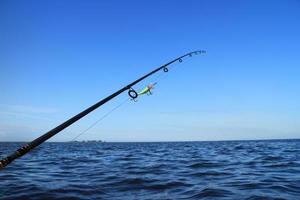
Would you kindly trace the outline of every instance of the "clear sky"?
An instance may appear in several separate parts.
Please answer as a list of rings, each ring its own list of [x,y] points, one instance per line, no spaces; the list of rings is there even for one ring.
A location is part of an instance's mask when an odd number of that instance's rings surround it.
[[[120,1],[76,1],[70,0],[28,1],[1,0],[0,8],[0,141],[29,141],[51,129],[65,120],[144,74],[176,57],[193,50],[205,49],[207,54],[191,58],[170,67],[170,72],[161,79],[154,91],[154,96],[142,96],[137,103],[129,102],[125,104],[79,138],[79,140],[95,139],[109,141],[169,141],[300,138],[300,0],[269,0],[230,1],[204,0],[176,1],[172,0],[154,1]],[[95,122],[127,97],[125,93],[54,137],[51,141],[68,141]],[[134,88],[141,89],[148,83],[156,80],[159,75],[148,79]]]

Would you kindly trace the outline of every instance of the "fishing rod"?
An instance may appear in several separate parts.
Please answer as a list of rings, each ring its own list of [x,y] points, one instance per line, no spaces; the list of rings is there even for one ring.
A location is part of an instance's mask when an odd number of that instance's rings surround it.
[[[161,70],[165,71],[163,72],[168,72],[168,70],[167,66],[168,66],[178,61],[181,63],[185,57],[199,54],[206,53],[206,51],[202,50],[198,51],[195,51],[188,53],[173,60],[159,67],[147,74],[138,79],[112,94],[93,105],[76,115],[54,128],[31,142],[24,145],[18,149],[13,153],[0,161],[0,169],[2,169],[14,160],[24,155],[33,149],[52,137],[69,126],[74,123],[88,114],[101,106],[111,100],[115,97],[127,90],[128,90],[128,95],[132,98],[130,99],[135,100],[138,96],[138,94],[132,87],[141,81]]]

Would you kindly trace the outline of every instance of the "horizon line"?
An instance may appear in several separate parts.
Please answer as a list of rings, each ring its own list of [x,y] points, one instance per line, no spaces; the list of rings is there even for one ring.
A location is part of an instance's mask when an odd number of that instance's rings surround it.
[[[69,143],[84,142],[88,142],[107,143],[162,143],[166,142],[170,143],[175,142],[221,142],[240,141],[265,141],[284,140],[300,140],[300,138],[274,138],[272,139],[236,139],[212,140],[183,140],[165,141],[113,141],[95,140],[90,140],[72,141],[44,141],[47,143]],[[28,143],[28,141],[0,141],[0,143],[23,143]]]

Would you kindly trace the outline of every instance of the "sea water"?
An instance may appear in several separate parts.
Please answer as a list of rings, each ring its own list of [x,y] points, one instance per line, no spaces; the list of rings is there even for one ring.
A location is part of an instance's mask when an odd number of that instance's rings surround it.
[[[14,161],[0,172],[0,199],[108,199],[220,199],[300,199],[300,140],[268,140],[263,141],[235,141],[213,142],[168,142],[146,143],[46,143],[21,158]],[[0,143],[0,154],[1,158],[17,149],[23,143]]]

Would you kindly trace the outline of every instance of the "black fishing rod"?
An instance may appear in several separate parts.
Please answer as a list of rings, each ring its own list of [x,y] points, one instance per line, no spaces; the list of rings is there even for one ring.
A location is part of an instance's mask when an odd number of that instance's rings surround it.
[[[109,101],[120,94],[127,90],[128,90],[128,94],[134,101],[138,96],[137,92],[131,87],[148,77],[152,75],[161,70],[165,71],[163,72],[168,72],[168,70],[167,66],[177,61],[181,63],[183,58],[189,56],[205,53],[206,53],[206,51],[200,50],[201,51],[196,51],[188,53],[173,60],[161,66],[126,86],[107,97],[83,111],[69,119],[63,123],[48,132],[37,138],[31,142],[26,144],[20,148],[18,149],[13,153],[0,161],[0,169],[2,169],[14,160],[24,155],[30,151],[55,135],[72,124]]]

